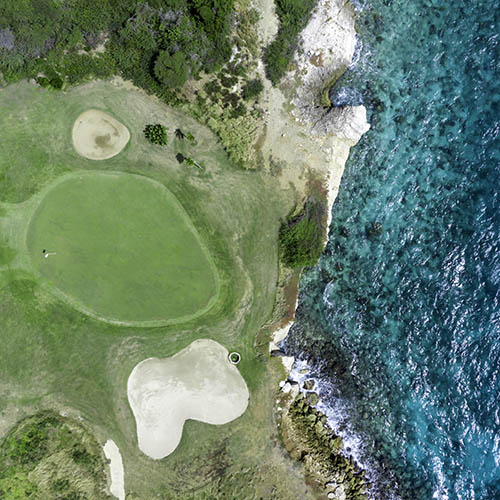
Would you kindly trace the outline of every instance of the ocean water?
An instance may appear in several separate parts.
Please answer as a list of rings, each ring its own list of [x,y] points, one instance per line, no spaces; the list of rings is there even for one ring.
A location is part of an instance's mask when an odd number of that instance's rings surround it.
[[[370,470],[370,477],[377,480],[376,498],[488,500],[500,500],[500,29],[500,4],[494,0],[366,0],[358,6],[359,45],[356,63],[331,93],[336,105],[365,103],[372,128],[351,153],[334,207],[328,245],[317,266],[306,271],[301,282],[296,322],[282,348],[299,358],[295,376],[305,378],[312,375],[320,381],[320,392],[337,432],[344,436],[348,451]],[[313,368],[310,375],[299,375],[305,361]]]

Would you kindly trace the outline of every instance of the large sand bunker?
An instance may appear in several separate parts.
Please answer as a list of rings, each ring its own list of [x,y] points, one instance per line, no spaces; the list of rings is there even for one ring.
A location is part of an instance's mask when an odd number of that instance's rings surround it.
[[[249,393],[245,382],[236,367],[229,362],[227,350],[217,342],[201,338],[173,356],[165,359],[151,358],[144,360],[133,369],[128,381],[128,399],[136,420],[137,427],[138,445],[142,452],[154,459],[161,459],[173,452],[181,440],[184,422],[188,419],[198,420],[206,423],[218,425],[228,423],[243,414],[248,405]]]
[[[110,158],[116,155],[123,149],[130,139],[130,134],[128,129],[121,123],[111,116],[104,112],[99,110],[88,110],[80,115],[76,120],[73,127],[72,134],[73,144],[77,152],[84,157],[94,160],[102,160]]]

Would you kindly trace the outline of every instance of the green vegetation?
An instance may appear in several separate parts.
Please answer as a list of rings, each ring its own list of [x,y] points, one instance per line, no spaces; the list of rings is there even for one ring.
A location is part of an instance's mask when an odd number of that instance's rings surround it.
[[[101,319],[132,324],[158,324],[184,321],[205,311],[213,302],[217,287],[217,283],[214,267],[187,215],[172,194],[161,185],[143,177],[126,174],[91,173],[86,175],[78,174],[64,179],[49,190],[40,203],[29,225],[27,244],[33,266],[60,295],[77,307]]]
[[[243,88],[243,99],[248,100],[256,97],[263,91],[264,87],[261,78],[256,78],[247,82]]]
[[[243,92],[231,88],[234,86],[239,87],[246,86],[245,81],[235,76],[221,71],[216,77],[205,83],[204,88],[199,90],[197,96],[197,101],[190,106],[193,116],[206,123],[220,138],[231,160],[240,167],[248,169],[253,169],[257,167],[256,153],[254,145],[261,130],[260,125],[260,112],[248,108],[242,96]]]
[[[27,77],[45,77],[53,88],[61,88],[64,81],[73,84],[95,77],[106,78],[118,72],[138,85],[165,98],[173,98],[168,89],[181,87],[188,77],[196,77],[200,71],[212,72],[226,62],[231,53],[229,34],[234,0],[153,0],[149,2],[138,0],[72,0],[64,2],[57,0],[5,0],[0,5],[0,71],[8,82]],[[97,49],[106,42],[106,52]],[[47,82],[41,79],[40,84],[46,86]]]
[[[258,159],[253,146],[259,135],[259,112],[252,106],[247,106],[244,101],[250,101],[258,95],[260,87],[257,80],[248,81],[256,66],[259,44],[255,28],[259,15],[257,11],[249,7],[247,1],[221,0],[86,0],[27,0],[20,3],[16,0],[8,0],[0,3],[0,82],[12,83],[23,78],[35,78],[39,85],[50,90],[60,90],[79,83],[119,75],[171,105],[187,105],[185,109],[209,126],[219,137],[233,162],[244,168],[256,168]],[[224,89],[222,94],[208,96],[196,89],[196,80],[201,80],[203,73],[213,75],[217,73]],[[238,50],[236,57],[229,63],[233,46]],[[186,89],[186,80],[190,80],[191,86]]]
[[[306,202],[303,209],[297,214],[291,215],[282,223],[279,234],[280,240],[280,253],[282,261],[288,266],[294,268],[299,268],[305,266],[311,266],[315,264],[321,255],[323,247],[326,221],[324,208],[323,204],[317,202],[314,198],[310,197]]]
[[[323,489],[333,491],[346,500],[369,500],[366,493],[367,487],[363,472],[347,457],[342,453],[343,445],[342,438],[336,435],[327,424],[327,417],[320,411],[312,407],[300,392],[297,397],[292,401],[284,415],[281,424],[282,438],[287,449],[295,459],[302,461],[311,478],[321,485]],[[313,394],[317,397],[316,393],[308,392],[307,396]]]
[[[99,444],[83,426],[68,418],[61,417],[54,412],[44,411],[22,421],[11,430],[0,445],[0,498],[7,500],[21,500],[29,498],[34,500],[51,499],[65,500],[76,499],[99,500],[111,500],[112,496],[105,495],[106,481],[104,458]]]
[[[168,88],[172,87],[177,88],[182,88],[188,77],[188,67],[186,59],[182,52],[177,52],[171,56],[168,51],[161,51],[156,60],[154,67],[154,72],[159,81]]]
[[[318,0],[275,0],[276,9],[280,24],[277,36],[269,46],[266,51],[265,57],[266,71],[268,77],[274,85],[277,85],[286,72],[297,47],[299,34],[306,25],[310,15]]]
[[[45,407],[81,416],[86,427],[104,443],[109,437],[116,442],[123,457],[128,500],[162,498],[173,500],[220,498],[270,498],[310,500],[314,498],[294,465],[281,450],[273,421],[271,395],[283,369],[279,360],[268,358],[266,333],[256,336],[272,313],[276,294],[279,222],[291,208],[290,193],[283,193],[279,180],[258,171],[246,172],[231,163],[214,133],[187,115],[145,95],[142,91],[101,81],[69,88],[64,92],[47,92],[27,81],[5,87],[0,94],[0,108],[10,112],[0,114],[2,145],[0,149],[0,246],[12,249],[7,256],[8,263],[0,265],[0,415],[0,433],[3,437],[18,419]],[[91,171],[132,173],[155,180],[173,193],[190,218],[213,259],[219,275],[219,293],[212,308],[204,314],[181,323],[148,328],[118,325],[99,321],[58,299],[33,267],[25,242],[32,214],[58,180]],[[186,422],[182,441],[174,454],[161,461],[150,460],[138,450],[135,422],[126,397],[127,379],[137,363],[149,357],[170,357],[198,338],[211,338],[243,357],[238,367],[250,390],[249,408],[240,418],[226,425],[214,426],[192,421]],[[131,131],[130,143],[119,155],[104,161],[91,161],[76,154],[70,138],[74,120],[87,109],[99,109],[112,115]],[[166,123],[172,131],[191,132],[196,141],[171,140],[162,148],[151,147],[141,131],[151,122]],[[9,478],[10,484],[38,488],[40,480],[21,470]],[[176,154],[191,157],[206,167],[202,170],[179,165]],[[64,489],[67,476],[52,474],[55,488]],[[115,203],[125,204],[114,194],[112,200],[101,200],[106,210]],[[67,454],[64,462],[84,469]],[[48,246],[37,250],[35,257],[42,258],[42,249],[52,251]],[[45,492],[39,500],[58,498]],[[92,194],[88,195],[88,205],[96,204]],[[70,201],[61,210],[73,211]],[[78,448],[74,451],[77,462],[82,456]],[[121,221],[114,226],[113,231],[120,231]],[[110,260],[120,257],[121,252],[115,252]],[[42,262],[52,265],[50,256]]]
[[[159,124],[147,124],[144,130],[144,134],[146,138],[153,144],[163,146],[167,144],[168,137],[166,131],[166,126]]]

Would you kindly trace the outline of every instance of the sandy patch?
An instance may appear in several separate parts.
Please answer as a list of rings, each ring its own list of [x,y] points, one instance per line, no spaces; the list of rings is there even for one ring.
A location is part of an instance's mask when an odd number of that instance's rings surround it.
[[[108,439],[103,448],[105,456],[110,462],[111,483],[110,490],[111,494],[121,500],[125,500],[124,477],[124,472],[122,458],[119,449],[113,440]]]
[[[154,459],[164,458],[175,450],[181,439],[184,422],[189,419],[198,420],[210,424],[221,425],[236,419],[244,413],[248,405],[249,393],[247,386],[237,367],[228,362],[228,350],[215,341],[200,338],[172,357],[163,359],[149,358],[139,363],[133,370],[128,380],[128,399],[136,420],[139,449],[148,456]]]
[[[73,127],[72,134],[73,145],[78,153],[87,158],[94,160],[102,160],[110,158],[116,155],[123,149],[130,139],[130,134],[128,129],[121,123],[103,111],[97,110],[88,110],[80,115],[76,120]]]
[[[255,6],[260,14],[259,28],[258,32],[262,45],[263,46],[267,46],[277,34],[279,27],[279,22],[275,12],[275,3],[268,0],[255,0]]]

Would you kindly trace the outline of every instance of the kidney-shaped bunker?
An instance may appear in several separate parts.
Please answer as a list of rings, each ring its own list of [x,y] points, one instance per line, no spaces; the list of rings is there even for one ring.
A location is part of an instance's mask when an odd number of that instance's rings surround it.
[[[237,367],[230,363],[227,350],[221,345],[213,340],[199,339],[173,356],[165,359],[151,358],[144,360],[135,367],[128,380],[128,399],[136,420],[139,449],[151,458],[160,459],[173,452],[181,440],[184,423],[188,418],[211,424],[225,424],[241,416],[245,411],[248,405],[249,394],[247,386]]]

